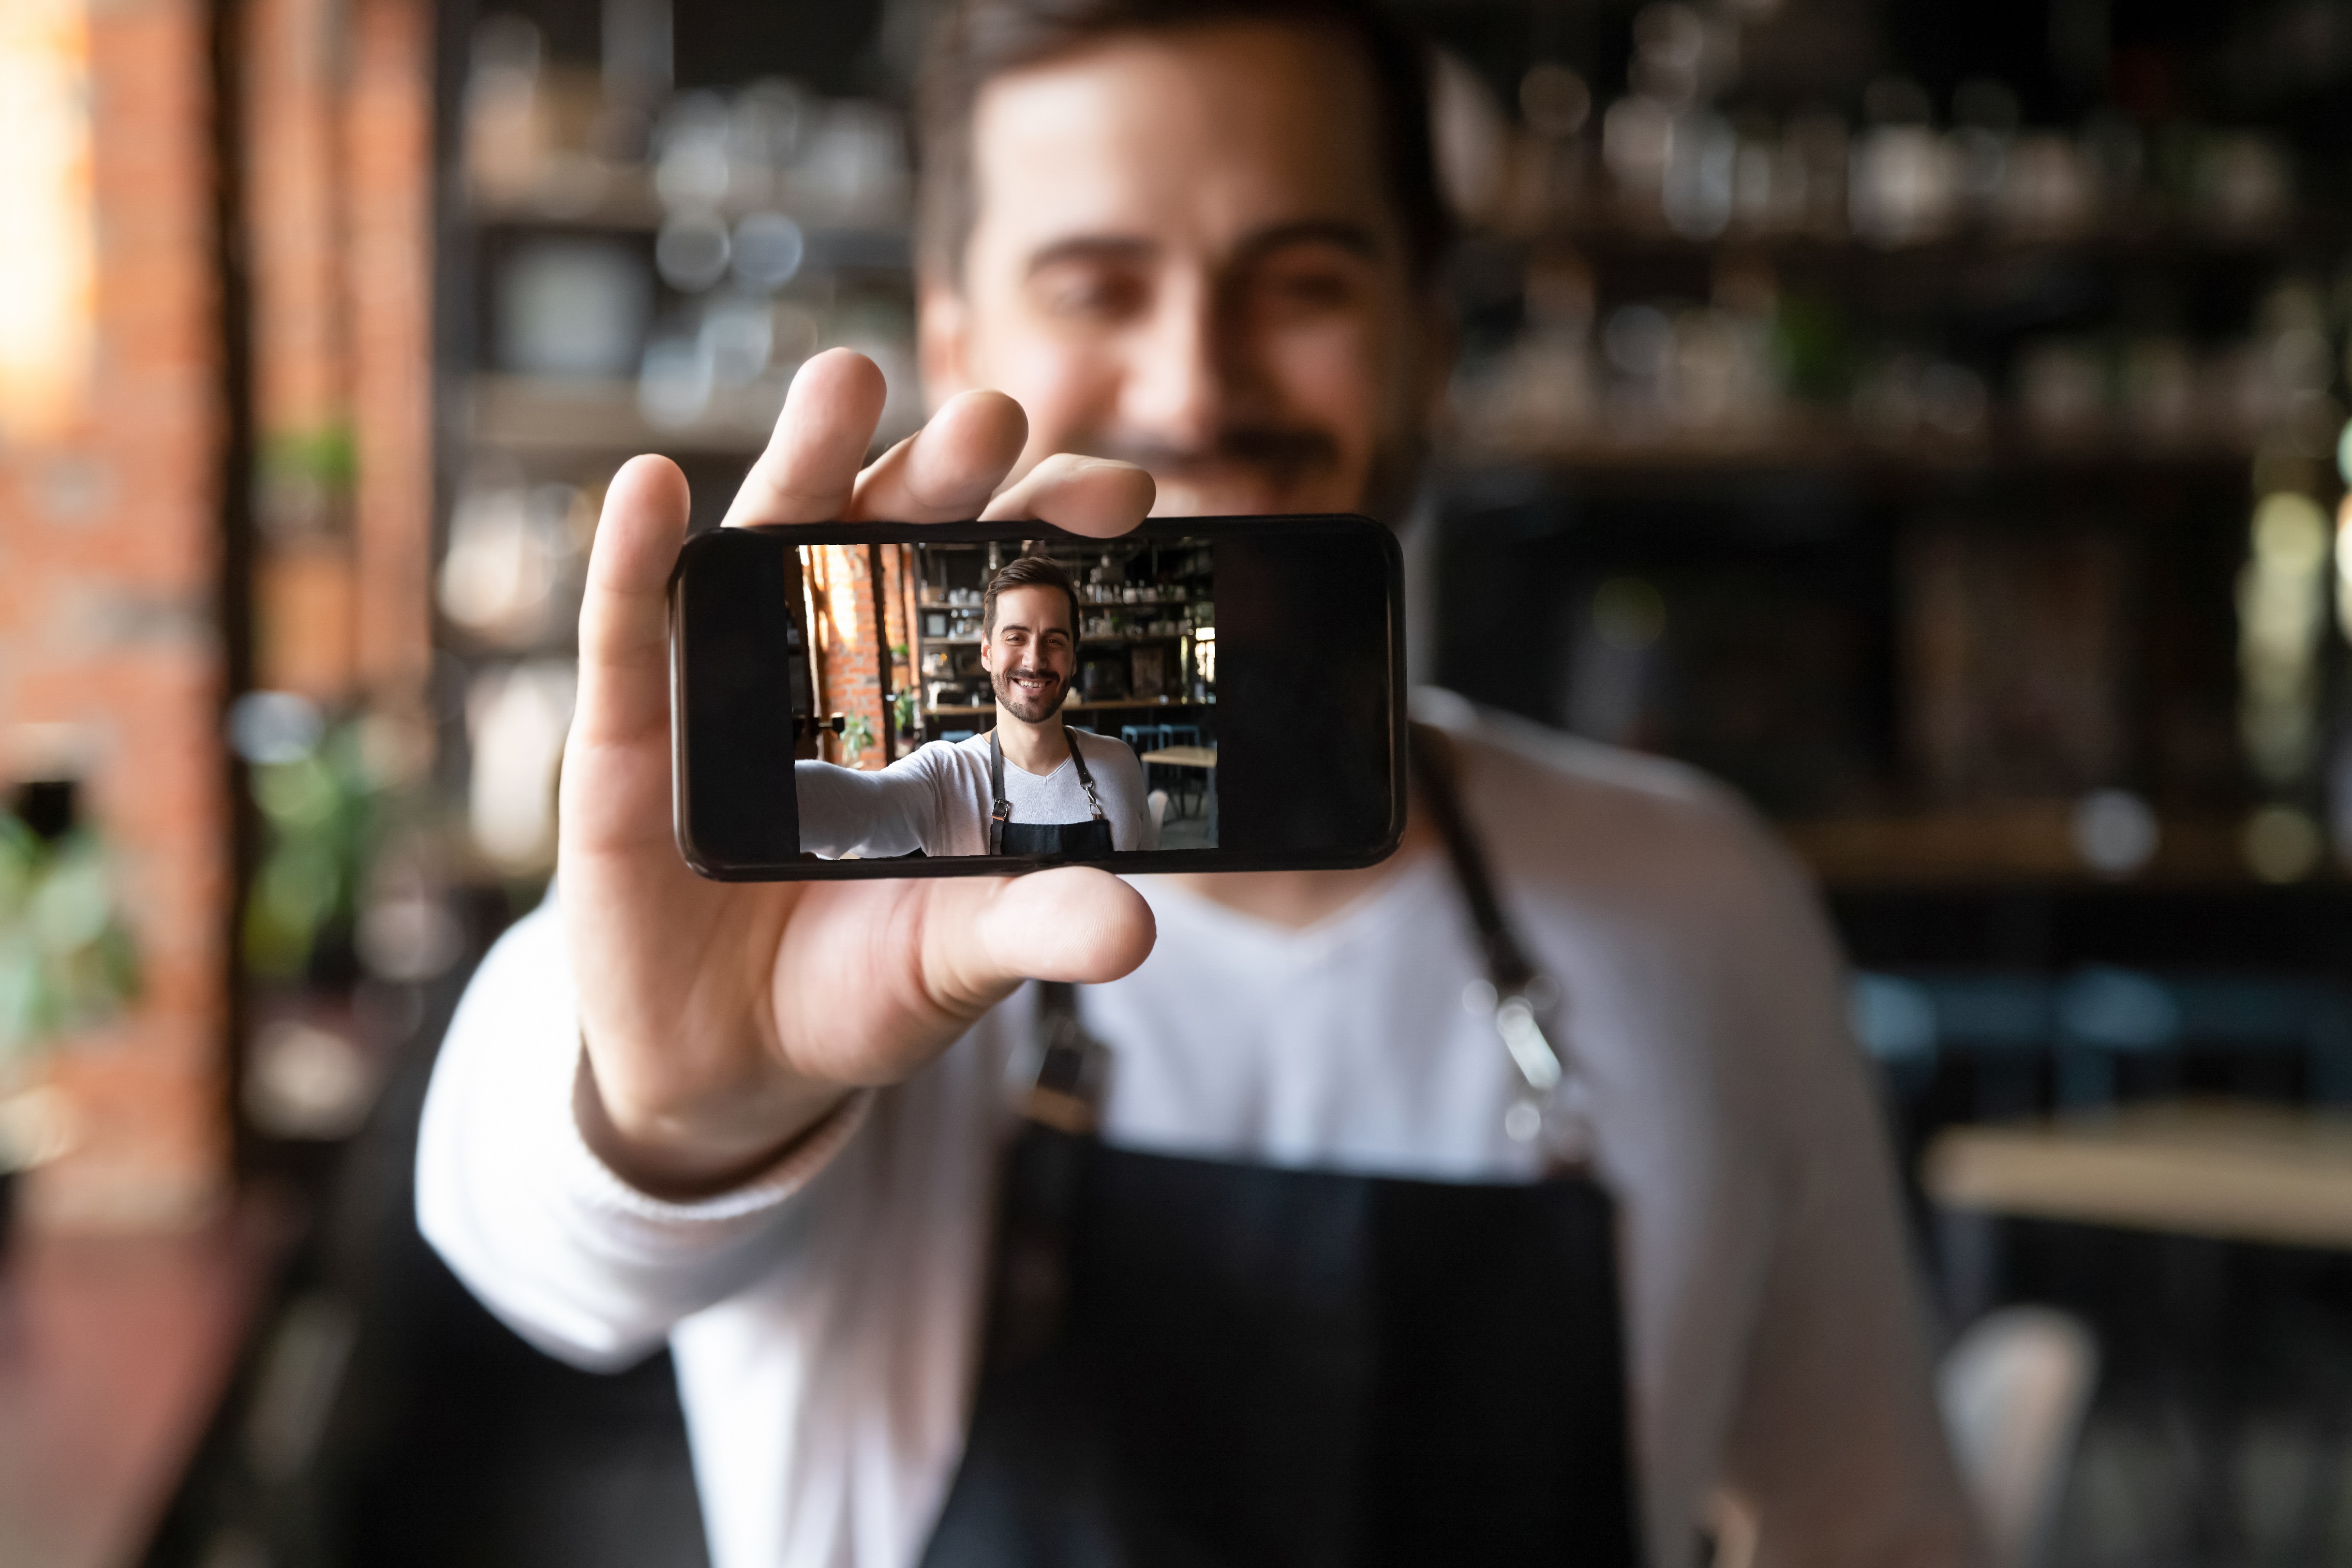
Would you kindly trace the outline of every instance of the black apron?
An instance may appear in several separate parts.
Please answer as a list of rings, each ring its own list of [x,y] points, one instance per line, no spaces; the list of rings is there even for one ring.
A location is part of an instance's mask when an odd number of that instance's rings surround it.
[[[1444,770],[1441,741],[1415,734],[1416,773],[1444,834],[1483,948],[1498,1036],[1520,1069],[1519,1094],[1505,1121],[1513,1138],[1541,1140],[1551,1173],[1534,1184],[1451,1184],[1255,1166],[1114,1150],[1091,1136],[1105,1051],[1086,1037],[1069,985],[1044,989],[1036,1084],[1006,1167],[980,1388],[964,1455],[923,1561],[925,1568],[1209,1568],[1213,1565],[1566,1564],[1631,1568],[1640,1561],[1619,1301],[1614,1203],[1585,1171],[1582,1109],[1538,1023],[1549,991],[1507,924]]]
[[[1113,852],[1112,833],[1089,772],[1074,737],[1066,724],[1065,732],[1077,776],[1091,805],[1091,820],[1063,824],[1013,823],[1004,784],[1004,763],[998,733],[992,728],[990,773],[992,805],[989,833],[989,855],[1050,858],[1075,860],[1104,859]]]

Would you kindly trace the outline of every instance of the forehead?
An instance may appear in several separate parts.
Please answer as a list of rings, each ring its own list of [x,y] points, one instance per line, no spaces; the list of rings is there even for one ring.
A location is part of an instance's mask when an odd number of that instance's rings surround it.
[[[1273,226],[1327,220],[1368,227],[1394,247],[1381,174],[1370,67],[1343,37],[1319,29],[1245,22],[1124,34],[991,80],[975,104],[972,146],[978,203],[971,260],[1012,260],[1073,236],[1132,237],[1213,252]]]
[[[995,626],[1000,632],[1011,626],[1071,630],[1068,597],[1060,589],[1047,584],[1030,584],[1009,588],[999,594],[996,605]]]

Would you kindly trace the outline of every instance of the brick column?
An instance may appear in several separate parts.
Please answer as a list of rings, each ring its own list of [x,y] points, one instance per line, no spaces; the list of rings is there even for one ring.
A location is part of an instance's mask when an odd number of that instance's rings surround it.
[[[880,639],[876,637],[873,587],[866,547],[827,546],[814,552],[809,574],[809,595],[818,619],[813,633],[819,650],[819,711],[865,714],[876,738],[854,765],[869,770],[885,766],[882,736],[888,720],[881,694],[878,660],[889,647],[910,647],[905,616],[906,545],[883,546],[886,628]],[[846,763],[847,755],[839,740],[828,737],[824,743],[825,760]],[[910,672],[902,661],[894,667],[892,690],[906,685]]]
[[[85,816],[118,849],[145,972],[145,994],[127,1017],[73,1043],[54,1068],[79,1125],[79,1148],[37,1173],[26,1198],[31,1219],[55,1227],[121,1228],[186,1223],[212,1210],[225,1188],[227,1141],[221,1101],[228,831],[218,730],[223,666],[213,611],[217,575],[218,307],[211,268],[212,135],[205,6],[197,0],[110,0],[87,11],[95,251],[95,350],[87,406],[61,418],[56,435],[0,445],[0,724],[17,775],[63,756],[81,772]]]

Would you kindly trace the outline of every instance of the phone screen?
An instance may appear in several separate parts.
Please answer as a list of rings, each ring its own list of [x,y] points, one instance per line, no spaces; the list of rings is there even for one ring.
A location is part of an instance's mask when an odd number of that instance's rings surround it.
[[[1122,871],[1322,868],[1371,864],[1394,849],[1404,817],[1401,557],[1391,533],[1362,517],[1160,519],[1109,542],[1019,525],[818,525],[719,530],[688,541],[671,588],[676,826],[682,855],[700,873],[728,880],[997,873],[1086,861]]]

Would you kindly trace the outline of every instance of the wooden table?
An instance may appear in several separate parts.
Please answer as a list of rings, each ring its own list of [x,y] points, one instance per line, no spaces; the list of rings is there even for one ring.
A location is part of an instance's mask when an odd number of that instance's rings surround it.
[[[1218,753],[1215,748],[1194,745],[1179,745],[1163,748],[1141,754],[1139,760],[1146,764],[1161,763],[1175,766],[1199,768],[1213,772],[1218,763]]]
[[[1218,754],[1216,748],[1198,745],[1175,745],[1140,754],[1139,761],[1146,764],[1159,763],[1178,767],[1201,769],[1207,774],[1205,815],[1208,833],[1213,840],[1217,823],[1216,772]]]
[[[1957,1128],[1933,1141],[1922,1163],[1927,1194],[1948,1207],[2230,1240],[2352,1250],[2352,1115],[2224,1101],[2185,1101],[2143,1105],[2015,1125]]]

